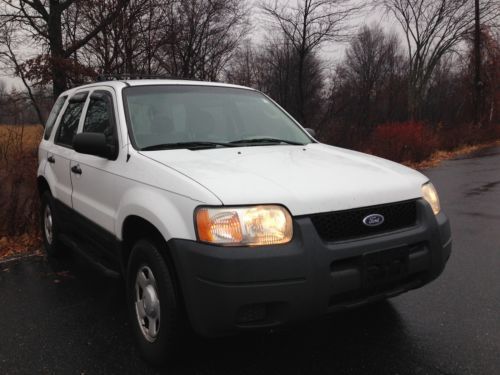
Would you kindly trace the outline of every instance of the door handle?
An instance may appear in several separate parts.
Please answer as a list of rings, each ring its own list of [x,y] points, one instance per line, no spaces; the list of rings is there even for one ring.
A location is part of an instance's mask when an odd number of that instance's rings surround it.
[[[80,175],[82,174],[82,171],[79,165],[76,165],[72,167],[71,170],[74,173]]]
[[[55,159],[51,154],[47,159],[48,162],[52,164],[53,164],[55,163]]]

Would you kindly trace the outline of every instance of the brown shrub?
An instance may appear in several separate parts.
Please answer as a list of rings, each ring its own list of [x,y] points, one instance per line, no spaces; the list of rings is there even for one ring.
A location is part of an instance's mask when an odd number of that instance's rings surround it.
[[[423,123],[415,122],[397,123],[385,124],[377,126],[368,138],[368,145],[366,146],[366,141],[358,141],[363,151],[398,162],[410,163],[419,162],[429,159],[436,151],[452,151],[466,147],[484,144],[500,139],[500,125],[484,125],[480,126],[471,124],[463,124],[455,126],[447,126],[439,125],[433,128]]]
[[[448,151],[465,146],[470,146],[493,141],[500,139],[500,124],[496,125],[482,125],[482,126],[471,124],[463,124],[455,126],[438,126],[438,139],[439,149]]]

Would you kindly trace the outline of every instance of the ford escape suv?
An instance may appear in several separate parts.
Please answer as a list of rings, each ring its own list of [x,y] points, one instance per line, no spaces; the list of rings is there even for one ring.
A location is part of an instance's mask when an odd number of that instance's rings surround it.
[[[144,357],[156,365],[170,359],[183,330],[189,324],[198,334],[213,337],[250,329],[276,327],[393,296],[425,285],[440,275],[451,253],[451,230],[432,183],[420,173],[390,161],[321,143],[267,96],[255,90],[227,84],[166,80],[109,80],[67,90],[57,99],[46,125],[39,149],[38,184],[41,200],[41,221],[44,245],[49,256],[57,256],[72,248],[109,276],[122,276],[126,283],[127,303],[136,341]]]

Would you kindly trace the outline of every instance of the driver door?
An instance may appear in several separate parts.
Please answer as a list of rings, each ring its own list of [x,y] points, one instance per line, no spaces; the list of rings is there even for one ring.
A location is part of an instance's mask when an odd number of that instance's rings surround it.
[[[120,140],[119,130],[116,121],[116,103],[113,90],[103,89],[96,89],[91,93],[80,132],[105,133],[110,148],[114,149],[114,156],[108,159],[102,157],[75,152],[71,165],[71,179],[73,187],[72,200],[74,209],[79,215],[81,232],[85,238],[99,247],[111,252],[113,248],[115,225],[115,219],[121,195],[121,188],[124,184],[120,175],[120,165],[124,162],[120,158]]]

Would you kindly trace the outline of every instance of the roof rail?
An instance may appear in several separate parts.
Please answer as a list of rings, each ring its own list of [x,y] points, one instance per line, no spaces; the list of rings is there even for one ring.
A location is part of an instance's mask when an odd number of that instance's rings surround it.
[[[131,80],[152,79],[174,79],[176,78],[166,75],[154,75],[146,74],[132,73],[130,74],[102,74],[97,76],[96,81],[100,82],[105,81]]]

